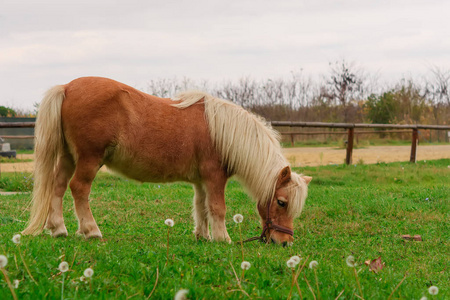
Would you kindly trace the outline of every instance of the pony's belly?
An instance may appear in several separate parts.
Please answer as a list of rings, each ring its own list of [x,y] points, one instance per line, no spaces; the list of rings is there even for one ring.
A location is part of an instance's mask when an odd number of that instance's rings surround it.
[[[178,174],[170,173],[156,173],[151,170],[133,169],[133,165],[127,168],[122,168],[112,165],[107,165],[108,168],[115,172],[134,180],[141,182],[152,182],[156,183],[159,182],[163,183],[164,182],[187,181],[192,181]]]
[[[126,159],[115,159],[104,163],[108,168],[129,178],[142,182],[165,182],[184,181],[193,182],[198,180],[198,172],[194,171],[198,169],[192,164],[184,162],[178,161],[172,163],[161,159],[154,159],[144,158],[134,159],[130,158]]]

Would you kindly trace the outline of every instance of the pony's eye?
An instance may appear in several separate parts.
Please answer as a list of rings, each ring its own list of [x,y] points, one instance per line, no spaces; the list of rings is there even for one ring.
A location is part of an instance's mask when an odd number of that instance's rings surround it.
[[[277,200],[278,205],[282,207],[285,207],[287,203],[280,200]]]

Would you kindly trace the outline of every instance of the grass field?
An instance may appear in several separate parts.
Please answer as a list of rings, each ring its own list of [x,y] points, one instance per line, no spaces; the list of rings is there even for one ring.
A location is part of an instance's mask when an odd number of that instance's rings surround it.
[[[0,163],[16,163],[29,162],[34,161],[31,159],[20,159],[14,158],[0,157]]]
[[[313,299],[307,280],[318,299],[334,299],[343,291],[339,299],[377,299],[419,299],[423,296],[433,299],[450,299],[450,223],[450,159],[426,162],[366,165],[310,167],[297,170],[314,177],[304,211],[295,224],[295,244],[289,248],[255,242],[244,244],[244,259],[252,264],[245,274],[241,291],[233,269],[241,277],[242,253],[239,245],[196,241],[192,233],[193,223],[191,216],[193,191],[189,184],[140,184],[107,174],[99,174],[92,188],[91,207],[104,236],[103,240],[86,240],[74,234],[77,226],[69,191],[64,200],[66,224],[70,237],[54,239],[47,235],[36,237],[23,236],[19,249],[11,240],[14,234],[23,230],[29,211],[23,212],[29,200],[29,195],[0,196],[0,254],[8,256],[9,262],[5,269],[10,279],[20,280],[16,293],[19,299],[61,299],[62,275],[57,268],[62,259],[69,263],[70,270],[64,274],[64,299],[146,299],[158,280],[151,299],[172,299],[178,290],[187,288],[189,299],[222,299],[226,298],[287,299],[291,289],[292,273],[285,263],[293,255],[299,255],[307,265],[297,280],[304,299]],[[239,226],[232,221],[233,214],[243,214],[242,232],[245,238],[260,234],[261,229],[254,203],[235,180],[230,180],[226,190],[228,231],[234,241],[239,240]],[[27,190],[31,189],[30,176],[26,174],[2,174],[0,185],[4,188]],[[370,271],[363,261],[379,258],[386,266],[377,274]],[[13,299],[4,276],[0,273],[0,299]],[[167,228],[163,221],[171,217],[176,223],[170,230],[169,262],[166,266]],[[357,263],[357,276],[362,292],[358,288],[353,268],[347,267],[346,258],[353,254]],[[90,281],[79,281],[88,266],[95,272]],[[420,235],[424,241],[406,241],[400,237],[405,234]],[[311,260],[318,260],[317,279],[308,265]],[[436,296],[428,295],[428,287],[433,285],[440,289]],[[37,283],[33,282],[24,265],[24,259]],[[295,287],[292,292],[292,299],[301,299]]]

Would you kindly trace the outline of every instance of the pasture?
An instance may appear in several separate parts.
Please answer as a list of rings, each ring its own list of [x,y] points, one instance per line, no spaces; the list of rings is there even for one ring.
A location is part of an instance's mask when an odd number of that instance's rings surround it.
[[[92,187],[91,208],[104,237],[102,240],[87,240],[75,235],[77,223],[73,210],[73,199],[68,190],[64,198],[64,214],[69,237],[55,239],[46,234],[36,237],[22,236],[20,247],[12,242],[13,235],[24,229],[28,214],[27,206],[30,196],[26,194],[0,196],[0,254],[8,257],[9,262],[5,269],[10,279],[20,280],[16,293],[19,299],[59,299],[64,274],[64,299],[145,299],[153,292],[151,299],[171,299],[179,289],[188,289],[188,299],[287,299],[291,289],[292,272],[285,263],[292,255],[299,255],[302,259],[297,268],[307,262],[298,279],[298,285],[304,299],[334,299],[340,294],[340,299],[414,299],[426,296],[430,299],[450,299],[449,281],[450,225],[450,159],[443,160],[367,165],[340,165],[298,168],[293,169],[313,177],[304,210],[295,223],[295,243],[289,248],[255,242],[244,244],[244,257],[251,265],[240,285],[242,255],[240,245],[196,241],[193,234],[192,205],[193,190],[189,184],[142,184],[105,173],[98,174]],[[243,238],[259,235],[261,231],[260,219],[253,202],[233,177],[228,183],[226,191],[228,231],[233,241],[239,241],[239,225],[233,222],[233,215],[240,213],[245,217],[241,225]],[[31,189],[30,174],[2,173],[0,188],[26,191]],[[370,272],[364,261],[379,258],[386,265],[378,273]],[[0,274],[0,299],[13,299],[4,276]],[[163,223],[169,217],[176,223],[170,230],[169,260],[166,265],[167,237],[169,228]],[[355,257],[360,293],[353,269],[347,266],[346,259],[350,254]],[[95,272],[90,280],[80,281],[83,271],[90,266]],[[69,262],[69,272],[61,274],[57,268],[62,260]],[[402,235],[421,235],[422,241],[403,240]],[[440,289],[436,296],[429,295],[428,288],[433,285]],[[316,273],[307,266],[312,259],[318,262]],[[295,286],[292,290],[292,299],[301,299]],[[38,283],[33,282],[22,261],[28,265],[30,273]]]

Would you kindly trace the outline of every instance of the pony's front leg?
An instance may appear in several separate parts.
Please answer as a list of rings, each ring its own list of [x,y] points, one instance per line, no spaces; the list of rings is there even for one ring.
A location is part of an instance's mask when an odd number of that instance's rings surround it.
[[[74,200],[76,214],[79,222],[79,228],[77,233],[85,236],[85,238],[101,238],[102,236],[93,216],[89,204],[89,196],[92,182],[94,179],[99,167],[95,164],[87,164],[79,160],[77,164],[74,177],[70,182],[70,186]]]
[[[208,211],[208,215],[211,225],[212,239],[216,241],[225,241],[231,244],[231,240],[228,234],[225,223],[226,207],[225,202],[224,189],[225,191],[226,178],[224,182],[214,182],[205,183],[206,190]]]
[[[202,184],[194,184],[194,189],[195,193],[193,201],[193,215],[195,223],[195,228],[194,232],[196,239],[203,238],[210,240],[211,238],[209,234],[208,209],[206,205],[206,194]]]

